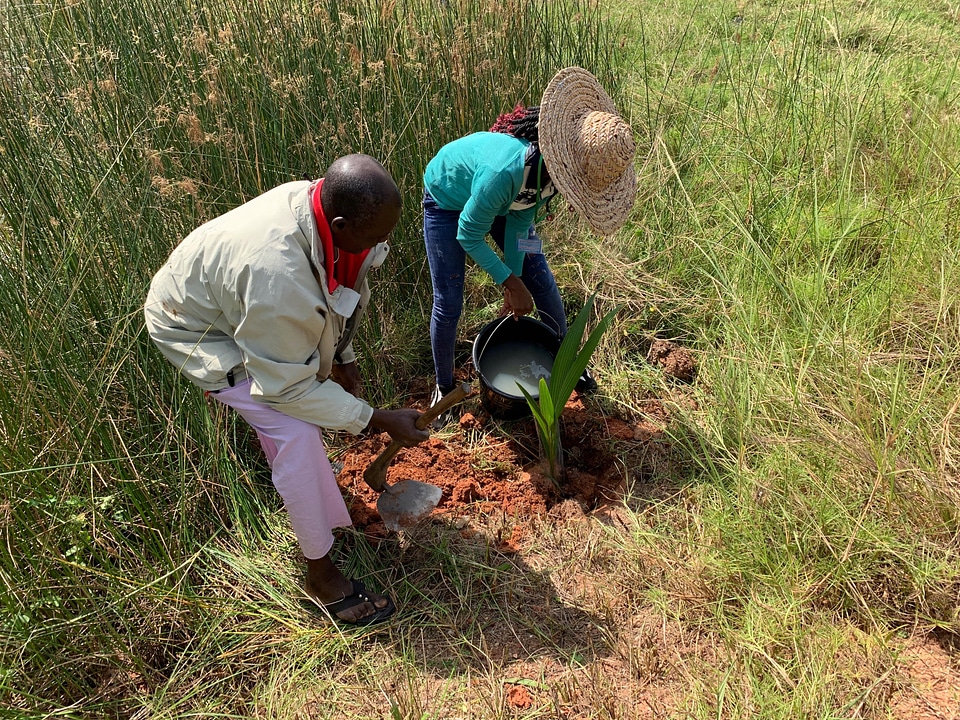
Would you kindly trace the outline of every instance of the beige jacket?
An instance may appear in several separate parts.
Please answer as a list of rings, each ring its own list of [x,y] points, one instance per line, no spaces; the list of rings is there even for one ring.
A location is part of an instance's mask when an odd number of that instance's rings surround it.
[[[250,377],[252,397],[288,415],[327,428],[358,433],[368,425],[374,409],[329,378],[333,364],[355,361],[352,341],[370,295],[365,273],[383,262],[390,248],[383,242],[369,252],[354,289],[341,286],[330,294],[325,278],[322,250],[310,198],[311,182],[286,183],[199,227],[184,239],[153,278],[144,309],[148,333],[163,354],[190,380],[205,390],[215,391],[228,386],[227,373],[233,369],[235,379]]]

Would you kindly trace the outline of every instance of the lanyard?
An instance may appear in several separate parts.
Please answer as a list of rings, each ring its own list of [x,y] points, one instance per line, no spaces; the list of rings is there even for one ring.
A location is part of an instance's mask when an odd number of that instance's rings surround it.
[[[535,212],[534,223],[537,224],[545,220],[552,220],[554,216],[550,212],[550,204],[556,192],[544,201],[541,197],[542,188],[541,186],[543,162],[542,154],[538,159],[536,190]]]

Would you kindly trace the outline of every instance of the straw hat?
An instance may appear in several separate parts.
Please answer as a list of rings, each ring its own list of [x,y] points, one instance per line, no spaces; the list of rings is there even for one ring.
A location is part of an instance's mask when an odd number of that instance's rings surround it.
[[[580,67],[568,67],[557,73],[549,83],[541,99],[539,115],[539,145],[550,176],[561,194],[598,234],[607,235],[613,233],[623,225],[634,204],[636,189],[636,178],[633,166],[635,147],[631,128],[617,113],[612,100],[592,74]]]

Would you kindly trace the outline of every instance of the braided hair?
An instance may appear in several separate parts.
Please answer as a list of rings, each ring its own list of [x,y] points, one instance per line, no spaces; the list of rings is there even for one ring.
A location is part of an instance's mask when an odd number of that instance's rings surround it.
[[[539,106],[528,107],[518,104],[512,112],[499,115],[494,125],[490,128],[491,132],[503,133],[538,144],[539,140],[538,126],[539,116]]]

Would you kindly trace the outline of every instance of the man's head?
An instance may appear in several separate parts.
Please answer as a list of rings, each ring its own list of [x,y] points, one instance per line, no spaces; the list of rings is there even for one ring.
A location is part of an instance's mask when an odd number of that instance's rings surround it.
[[[373,247],[377,244],[386,240],[400,218],[401,198],[398,187],[388,172],[376,159],[364,154],[353,154],[336,159],[326,171],[321,192],[321,202],[324,213],[330,224],[334,246],[346,252],[356,253]]]

